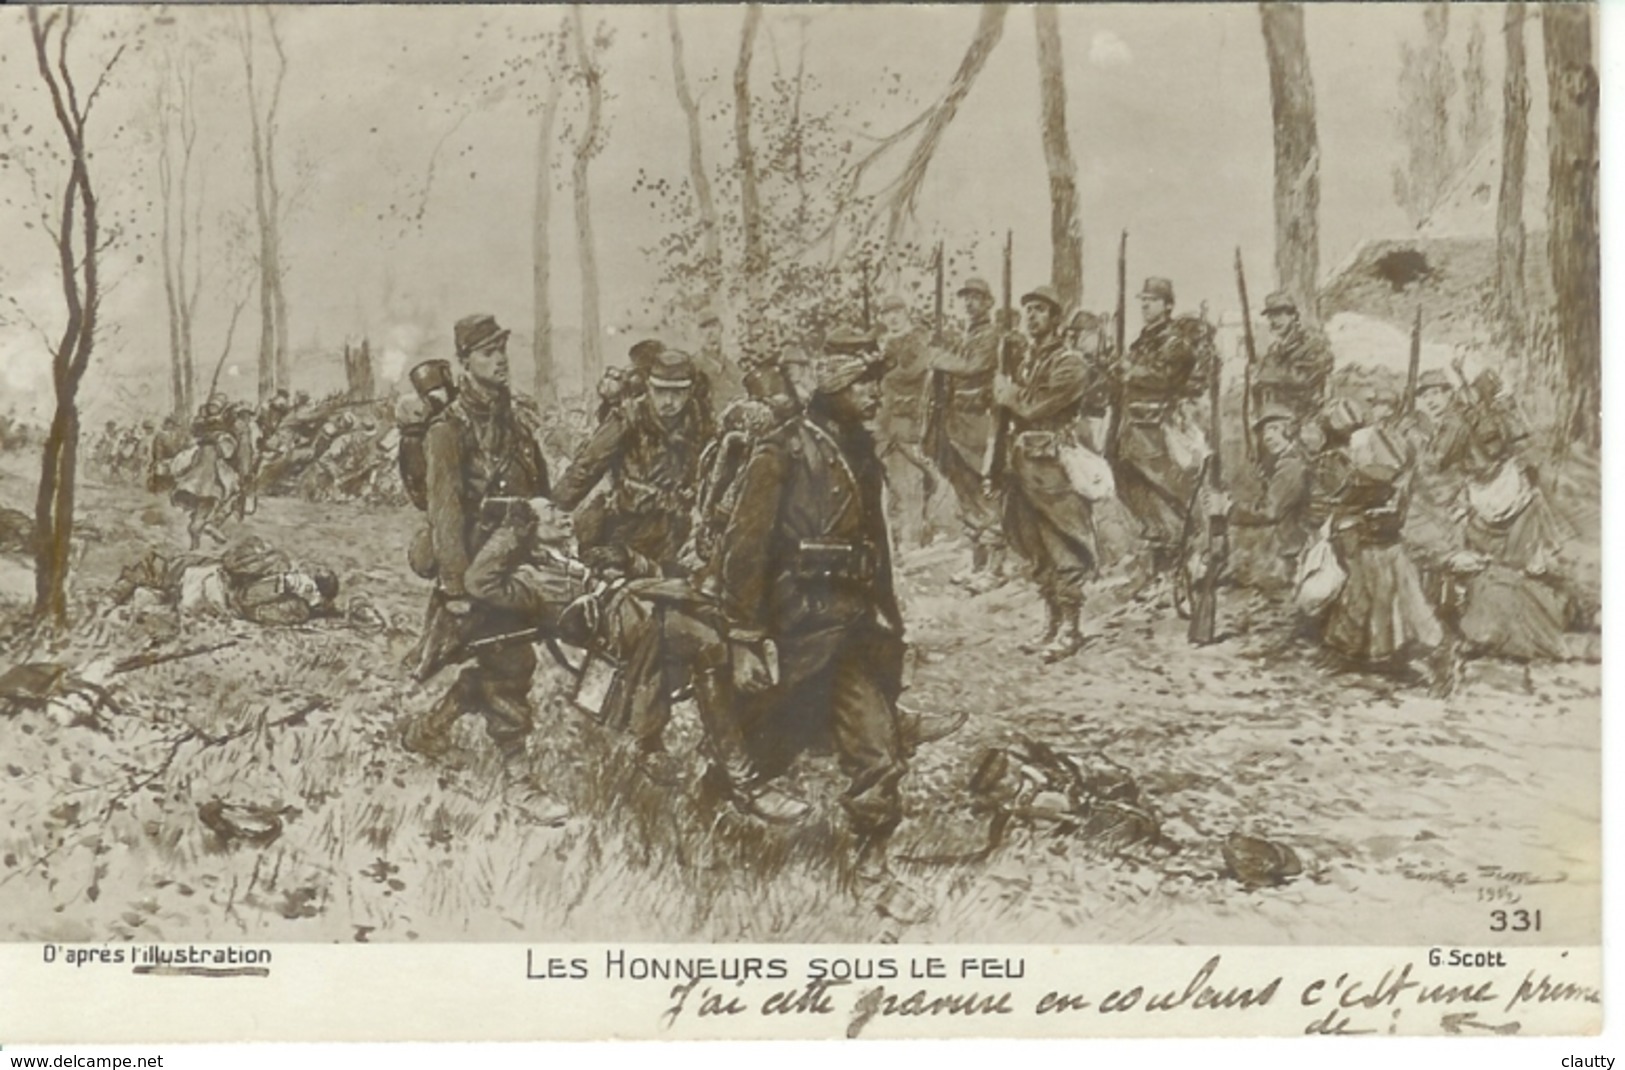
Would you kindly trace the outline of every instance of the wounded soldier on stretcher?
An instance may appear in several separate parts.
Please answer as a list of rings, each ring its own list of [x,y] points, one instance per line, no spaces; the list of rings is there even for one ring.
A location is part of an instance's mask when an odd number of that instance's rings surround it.
[[[734,694],[777,684],[776,652],[771,638],[732,631],[714,602],[684,580],[637,574],[636,566],[595,558],[590,564],[573,557],[570,517],[540,498],[517,510],[526,522],[498,527],[469,563],[463,582],[471,599],[514,613],[522,622],[519,633],[478,639],[466,645],[442,641],[440,652],[428,651],[423,663],[430,673],[470,653],[477,644],[528,639],[586,649],[584,664],[569,667],[577,677],[574,700],[607,727],[628,732],[635,742],[639,767],[659,781],[675,779],[665,759],[663,736],[676,694],[692,693],[701,718],[710,784],[745,813],[769,821],[796,821],[808,811],[807,804],[789,796],[757,774],[734,716]]]

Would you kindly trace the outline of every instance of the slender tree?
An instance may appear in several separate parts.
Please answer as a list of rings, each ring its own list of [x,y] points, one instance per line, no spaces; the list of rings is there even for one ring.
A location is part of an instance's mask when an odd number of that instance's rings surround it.
[[[881,253],[897,243],[907,222],[913,217],[916,200],[937,148],[1001,37],[1008,6],[1001,3],[982,4],[978,24],[972,39],[944,94],[907,124],[881,140],[850,168],[837,198],[841,210],[816,240],[834,239],[835,231],[850,208],[859,202],[858,193],[868,172],[890,156],[891,150],[915,140],[901,172],[874,194],[871,207],[861,214],[851,246],[864,238],[882,217],[886,221]]]
[[[1461,74],[1462,104],[1459,119],[1460,164],[1465,165],[1475,159],[1481,150],[1489,144],[1492,132],[1492,118],[1489,102],[1489,86],[1486,57],[1486,38],[1483,21],[1476,8],[1466,7],[1463,15],[1469,20],[1465,62]]]
[[[160,205],[160,263],[163,271],[171,355],[171,411],[185,417],[195,406],[194,388],[196,360],[193,325],[202,287],[200,256],[204,194],[202,166],[195,164],[198,135],[196,60],[183,42],[163,55],[153,102],[157,123],[157,177]]]
[[[282,271],[280,227],[283,211],[277,174],[275,146],[281,97],[287,62],[275,15],[269,8],[262,9],[277,59],[268,103],[262,106],[256,71],[257,43],[253,8],[239,8],[238,43],[244,66],[255,203],[255,217],[258,229],[259,299],[261,327],[258,366],[258,390],[262,402],[279,388],[289,387],[286,302],[281,281]]]
[[[603,100],[602,71],[597,62],[597,53],[607,39],[588,41],[580,4],[571,7],[576,66],[575,77],[582,86],[586,100],[586,119],[575,147],[572,174],[578,254],[582,292],[582,346],[583,382],[595,382],[604,369],[599,284],[591,210],[589,164],[603,146]]]
[[[1528,131],[1529,93],[1524,35],[1527,6],[1522,0],[1512,0],[1504,8],[1505,63],[1501,169],[1497,211],[1497,303],[1501,330],[1512,353],[1522,354],[1526,321],[1524,204]]]
[[[1399,127],[1406,153],[1404,166],[1393,170],[1395,201],[1406,211],[1414,225],[1419,225],[1429,216],[1455,173],[1456,157],[1451,136],[1451,103],[1457,90],[1455,69],[1448,48],[1449,4],[1443,0],[1432,0],[1422,6],[1424,36],[1421,46],[1402,45],[1401,54]]]
[[[1040,74],[1042,138],[1049,178],[1051,209],[1052,281],[1063,301],[1071,307],[1082,299],[1082,237],[1077,214],[1076,170],[1071,151],[1066,122],[1066,93],[1062,45],[1056,6],[1052,3],[1039,3],[1034,10]]]
[[[1600,446],[1601,362],[1600,311],[1600,253],[1598,219],[1598,131],[1599,82],[1594,63],[1592,36],[1592,4],[1544,3],[1542,22],[1549,105],[1548,139],[1549,171],[1548,248],[1554,288],[1558,348],[1570,395],[1570,405],[1561,440],[1566,443],[1578,442],[1593,448]]]
[[[553,325],[550,293],[551,273],[552,150],[558,112],[563,95],[565,64],[557,58],[548,69],[549,83],[539,109],[537,127],[537,154],[532,229],[533,273],[533,322],[534,396],[545,405],[557,401],[556,372],[552,342]],[[562,28],[560,34],[544,42],[544,47],[553,52],[563,46]]]
[[[1318,325],[1318,257],[1319,157],[1314,90],[1305,37],[1302,4],[1264,1],[1259,6],[1269,67],[1274,133],[1274,183],[1275,261],[1278,284],[1295,298],[1305,322]]]
[[[160,251],[171,353],[170,373],[171,411],[180,418],[192,410],[192,401],[187,392],[183,367],[187,360],[180,320],[181,303],[176,281],[177,267],[174,237],[174,209],[176,200],[172,94],[174,81],[166,70],[158,82],[154,101],[158,141],[157,178],[161,210]]]
[[[666,8],[671,42],[674,83],[677,100],[684,115],[688,139],[689,177],[699,221],[703,255],[702,268],[707,280],[708,301],[715,313],[725,320],[718,307],[721,289],[722,254],[721,247],[721,228],[710,182],[704,161],[701,114],[688,82],[684,58],[684,47],[677,5],[671,5]]]
[[[94,106],[126,47],[121,43],[101,65],[87,93],[76,78],[70,62],[80,11],[70,6],[43,15],[38,7],[28,7],[28,19],[38,72],[51,100],[55,121],[63,141],[66,170],[52,234],[56,246],[66,318],[51,352],[55,408],[42,456],[41,477],[35,502],[35,620],[59,629],[67,624],[67,587],[74,516],[79,418],[77,395],[94,350],[103,291],[99,265],[107,246],[92,176],[88,129]]]
[[[264,131],[265,177],[268,211],[271,264],[270,280],[273,316],[275,320],[275,363],[277,386],[287,389],[291,384],[287,310],[284,284],[285,262],[282,252],[282,226],[285,210],[279,178],[276,142],[279,129],[281,99],[288,63],[275,11],[268,5],[263,10],[269,36],[277,59],[271,97],[265,114]]]
[[[746,338],[754,338],[756,322],[762,312],[762,282],[766,259],[762,236],[762,215],[758,186],[757,166],[751,138],[751,106],[750,75],[755,41],[761,21],[761,4],[753,3],[746,6],[738,56],[733,75],[735,134],[736,138],[743,238],[742,270],[746,291]]]

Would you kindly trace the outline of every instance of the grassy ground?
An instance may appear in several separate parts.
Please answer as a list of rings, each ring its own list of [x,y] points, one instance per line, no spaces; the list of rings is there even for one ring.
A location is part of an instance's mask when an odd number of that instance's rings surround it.
[[[1375,678],[1328,675],[1290,643],[1279,613],[1239,592],[1224,601],[1225,643],[1193,650],[1168,614],[1097,591],[1087,610],[1100,637],[1072,661],[1046,668],[1016,647],[1039,624],[1034,596],[1019,585],[969,600],[946,582],[964,560],[956,545],[911,551],[904,559],[905,610],[914,646],[907,703],[924,708],[966,707],[973,718],[958,735],[921,751],[905,784],[909,812],[898,841],[902,872],[936,909],[929,922],[901,927],[849,892],[834,759],[811,755],[791,773],[818,815],[796,830],[767,829],[738,817],[700,791],[692,710],[680,708],[671,748],[689,764],[682,784],[660,788],[635,771],[623,746],[568,704],[563,673],[545,665],[533,694],[540,711],[529,758],[534,773],[573,809],[562,828],[526,824],[476,723],[463,723],[452,760],[430,764],[401,750],[395,730],[436,696],[409,684],[398,667],[420,620],[424,585],[406,570],[405,548],[419,517],[410,511],[268,500],[248,527],[303,560],[335,567],[346,592],[364,592],[392,623],[384,632],[332,623],[291,630],[178,619],[168,610],[100,610],[97,593],[144,548],[184,546],[181,516],[137,489],[85,483],[80,514],[96,529],[75,582],[76,628],[55,648],[16,634],[0,642],[0,666],[45,659],[83,666],[97,657],[236,640],[228,649],[114,678],[120,710],[90,728],[63,706],[0,717],[0,935],[25,940],[849,940],[1215,943],[1464,943],[1486,939],[1489,911],[1510,903],[1543,910],[1543,941],[1595,942],[1600,928],[1600,669],[1583,661],[1535,668],[1478,663],[1448,701]],[[1119,850],[1047,827],[1017,828],[986,858],[955,862],[987,844],[987,817],[972,811],[966,785],[979,752],[1024,735],[1126,767],[1161,826],[1161,841]],[[1218,842],[1234,831],[1291,845],[1306,873],[1283,887],[1249,890],[1224,875]],[[213,804],[275,824],[258,844],[214,832]],[[0,559],[0,611],[17,614],[30,586],[23,563]],[[33,476],[17,459],[0,465],[0,502],[27,508]]]

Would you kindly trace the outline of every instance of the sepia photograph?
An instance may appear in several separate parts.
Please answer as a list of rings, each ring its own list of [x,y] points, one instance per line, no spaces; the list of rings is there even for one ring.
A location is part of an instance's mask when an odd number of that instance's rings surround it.
[[[502,964],[444,1019],[355,1017],[353,1039],[767,1036],[793,1002],[806,1036],[1594,1033],[1602,1027],[1602,342],[1598,4],[1494,3],[779,5],[9,5],[0,11],[0,979],[0,1041],[220,1039],[233,1011],[104,1022],[81,1038],[65,1004],[90,993],[159,1003],[204,976],[200,999],[346,1002]],[[574,1007],[486,1036],[478,1002],[542,988]],[[282,1039],[333,1039],[320,1015],[278,1026]]]

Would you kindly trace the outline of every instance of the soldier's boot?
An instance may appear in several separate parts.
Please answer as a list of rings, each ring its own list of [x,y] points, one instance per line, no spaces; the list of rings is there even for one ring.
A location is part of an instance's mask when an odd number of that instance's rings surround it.
[[[1010,582],[1011,577],[1007,569],[1007,550],[1002,546],[987,547],[987,564],[985,569],[973,579],[969,586],[972,594],[982,594],[1004,586]]]
[[[529,705],[503,693],[488,690],[483,699],[487,734],[505,760],[521,759],[526,753],[526,743],[533,727],[533,719]]]
[[[462,712],[454,692],[448,691],[432,708],[409,721],[402,729],[401,741],[405,750],[428,758],[441,758],[452,748],[451,731]]]
[[[761,774],[747,749],[733,717],[731,688],[718,671],[703,671],[694,675],[695,698],[707,733],[706,748],[713,759],[704,779],[735,809],[744,815],[773,824],[793,824],[802,820],[811,812],[811,805]]]
[[[912,754],[920,745],[938,741],[956,732],[969,721],[969,710],[960,709],[944,714],[923,712],[910,709],[899,704],[897,708],[898,731],[905,752]]]
[[[712,798],[725,802],[741,815],[770,824],[791,825],[801,822],[812,812],[811,805],[772,780],[761,777],[750,763],[737,758],[727,761],[719,758],[711,762],[702,779],[702,787]]]
[[[1046,650],[1059,634],[1061,626],[1061,610],[1052,600],[1045,599],[1045,626],[1041,635],[1020,645],[1019,649],[1024,653],[1035,654]]]
[[[972,542],[972,557],[970,567],[951,576],[951,582],[956,585],[966,587],[974,587],[988,568],[989,560],[989,547],[978,539]]]
[[[1061,623],[1057,634],[1049,645],[1041,652],[1045,664],[1053,664],[1076,654],[1087,643],[1087,638],[1083,633],[1080,626],[1081,606],[1074,604],[1060,608]]]
[[[637,740],[634,750],[634,763],[638,772],[657,785],[668,787],[677,785],[682,777],[682,766],[666,748],[661,738]]]

